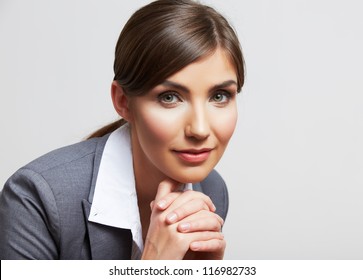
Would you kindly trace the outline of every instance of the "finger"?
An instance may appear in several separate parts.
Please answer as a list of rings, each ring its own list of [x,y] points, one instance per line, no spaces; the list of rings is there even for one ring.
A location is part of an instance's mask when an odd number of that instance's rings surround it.
[[[195,198],[198,197],[204,200],[204,201],[207,205],[210,211],[215,212],[216,208],[210,197],[201,192],[197,191],[188,190],[184,192],[184,195],[187,196],[189,195],[195,197]]]
[[[224,237],[223,233],[214,231],[201,231],[199,232],[195,232],[183,234],[183,238],[187,238],[188,239],[190,243],[200,241],[206,241],[214,239],[223,240],[224,238]]]
[[[201,231],[221,231],[224,222],[222,218],[218,215],[217,214],[205,211],[206,213],[202,213],[202,211],[193,216],[188,217],[180,222],[177,227],[178,231],[183,233]],[[203,214],[198,214],[201,213]]]
[[[164,210],[168,208],[175,200],[177,198],[183,193],[179,192],[175,192],[175,191],[168,194],[159,200],[156,204],[159,210]]]
[[[190,245],[190,250],[194,251],[205,252],[221,252],[222,255],[225,249],[226,245],[226,244],[225,240],[221,239],[210,239],[212,240],[200,241],[192,242]]]
[[[164,197],[168,194],[176,190],[180,185],[181,184],[171,179],[167,178],[160,183],[158,187],[157,192],[155,199],[155,200],[157,203],[161,201],[163,197]]]
[[[204,195],[202,196],[196,192],[187,191],[189,197],[190,198],[186,199],[186,195],[183,194],[177,198],[173,204],[174,208],[166,217],[166,221],[170,224],[174,223],[183,219],[188,216],[203,210],[215,211],[215,207],[209,197]],[[191,195],[195,197],[196,198],[192,198]]]

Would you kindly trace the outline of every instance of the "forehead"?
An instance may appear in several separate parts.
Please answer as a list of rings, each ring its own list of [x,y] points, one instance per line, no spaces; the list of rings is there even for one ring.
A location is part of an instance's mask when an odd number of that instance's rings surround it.
[[[179,71],[167,78],[167,80],[180,83],[187,84],[200,84],[202,83],[211,85],[216,83],[220,83],[227,80],[233,80],[237,82],[237,74],[235,68],[230,59],[228,55],[222,49],[218,49],[211,54],[196,61],[188,65]]]

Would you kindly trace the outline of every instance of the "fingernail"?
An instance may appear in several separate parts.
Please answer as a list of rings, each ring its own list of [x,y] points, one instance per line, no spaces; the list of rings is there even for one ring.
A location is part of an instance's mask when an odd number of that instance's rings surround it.
[[[189,230],[190,228],[190,224],[188,223],[184,223],[180,224],[180,230],[184,232]]]
[[[166,201],[164,200],[162,200],[157,203],[157,204],[159,208],[164,209],[166,205]]]
[[[177,215],[175,213],[171,213],[167,215],[166,219],[171,223],[175,222],[177,218]]]

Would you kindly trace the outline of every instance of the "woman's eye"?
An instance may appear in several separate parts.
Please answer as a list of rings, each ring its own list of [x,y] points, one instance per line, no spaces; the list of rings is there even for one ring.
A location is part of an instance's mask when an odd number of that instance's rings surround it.
[[[215,93],[211,98],[212,103],[213,102],[220,103],[226,103],[230,100],[231,96],[231,94],[227,92],[219,92]]]
[[[158,96],[158,100],[162,103],[170,105],[170,104],[174,104],[180,101],[180,99],[175,93],[169,92],[167,93],[163,93]]]

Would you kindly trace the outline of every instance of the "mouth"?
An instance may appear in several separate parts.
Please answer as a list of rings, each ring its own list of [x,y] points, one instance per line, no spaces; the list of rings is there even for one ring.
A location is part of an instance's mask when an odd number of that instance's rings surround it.
[[[202,149],[193,149],[177,150],[173,150],[181,160],[190,163],[201,163],[207,160],[210,154],[213,149],[209,148],[204,148]]]

